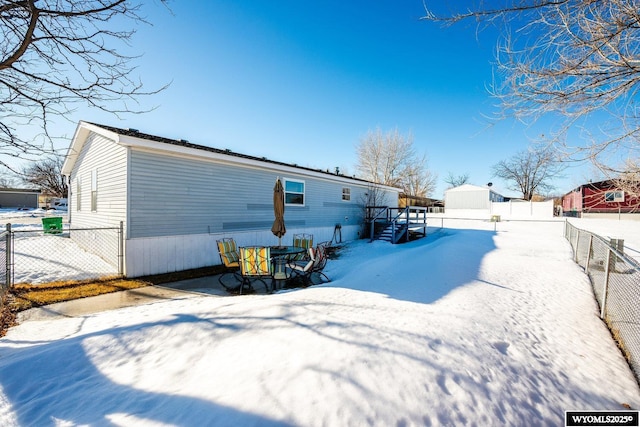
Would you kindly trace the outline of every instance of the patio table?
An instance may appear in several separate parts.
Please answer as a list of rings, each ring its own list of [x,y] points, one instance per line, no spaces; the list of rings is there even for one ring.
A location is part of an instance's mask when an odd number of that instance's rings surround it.
[[[285,265],[292,257],[300,254],[306,251],[304,248],[293,246],[272,246],[270,249],[271,257],[276,267],[276,270],[274,274],[274,280],[286,280],[287,276],[285,270]]]

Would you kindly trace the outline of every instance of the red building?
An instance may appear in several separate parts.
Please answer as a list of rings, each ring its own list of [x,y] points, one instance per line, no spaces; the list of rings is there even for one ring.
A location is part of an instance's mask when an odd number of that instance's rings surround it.
[[[562,207],[565,216],[582,216],[585,214],[601,214],[640,213],[640,200],[637,196],[631,195],[619,188],[614,181],[608,180],[598,182],[585,184],[576,188],[562,197]]]

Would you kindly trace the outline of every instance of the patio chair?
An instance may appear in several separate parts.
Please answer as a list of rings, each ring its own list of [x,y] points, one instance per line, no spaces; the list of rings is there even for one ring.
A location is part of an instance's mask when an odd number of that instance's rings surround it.
[[[242,278],[240,274],[240,270],[239,255],[236,242],[233,238],[225,238],[216,241],[220,257],[223,264],[229,271],[220,275],[218,279],[221,286],[225,288],[228,292],[237,291],[242,282]]]
[[[320,244],[315,248],[308,248],[309,261],[293,261],[288,263],[287,266],[291,269],[294,279],[297,277],[301,278],[304,286],[314,285],[312,277],[315,274],[329,282],[330,280],[323,271],[327,263],[326,248],[326,244]]]
[[[274,288],[273,267],[271,260],[270,251],[270,247],[239,247],[239,255],[240,273],[242,281],[240,288],[240,295],[245,287],[249,290],[253,290],[252,281],[259,281],[263,283],[265,287],[265,291],[269,293],[269,286],[266,281],[270,281],[272,289]]]
[[[310,259],[308,255],[308,249],[313,247],[313,234],[298,233],[293,235],[293,246],[296,247],[304,248],[306,251],[300,254],[295,257],[295,260],[308,260]]]
[[[312,269],[312,273],[315,273],[324,278],[327,282],[331,281],[327,275],[323,272],[328,260],[328,256],[327,249],[331,242],[324,242],[318,244],[314,252],[315,262]]]

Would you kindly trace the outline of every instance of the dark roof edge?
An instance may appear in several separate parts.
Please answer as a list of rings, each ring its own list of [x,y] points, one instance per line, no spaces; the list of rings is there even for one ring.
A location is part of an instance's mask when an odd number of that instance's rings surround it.
[[[124,129],[106,125],[99,124],[91,122],[85,122],[91,125],[99,127],[111,132],[122,135],[178,146],[241,158],[251,160],[267,163],[280,166],[285,166],[335,177],[336,176],[368,184],[379,185],[389,187],[385,185],[376,183],[352,176],[332,173],[325,170],[306,167],[268,159],[265,157],[260,157],[239,153],[226,149],[222,149],[195,144],[189,142],[185,140],[177,140],[141,132],[136,129]]]
[[[9,188],[0,188],[0,192],[10,192],[29,193],[42,193],[41,189],[29,189]]]

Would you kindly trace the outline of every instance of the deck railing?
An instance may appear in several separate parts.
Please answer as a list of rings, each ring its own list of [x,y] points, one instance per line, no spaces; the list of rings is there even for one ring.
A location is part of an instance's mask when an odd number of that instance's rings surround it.
[[[367,214],[370,230],[369,238],[373,241],[376,237],[375,229],[377,225],[383,225],[391,231],[390,242],[397,243],[405,236],[405,242],[409,240],[410,230],[414,231],[426,236],[427,224],[427,208],[421,207],[408,206],[403,208],[399,207],[380,207],[372,206],[367,208]]]

